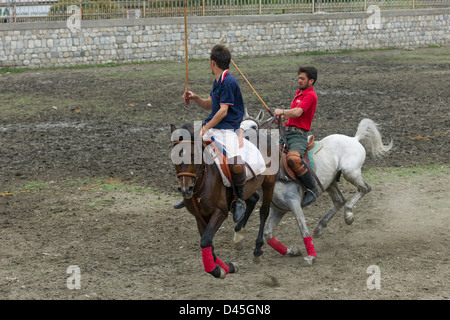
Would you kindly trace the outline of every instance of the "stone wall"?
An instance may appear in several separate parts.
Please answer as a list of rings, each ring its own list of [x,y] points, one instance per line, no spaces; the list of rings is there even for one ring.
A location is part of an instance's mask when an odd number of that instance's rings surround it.
[[[403,10],[381,11],[379,20],[374,24],[373,15],[364,12],[352,13],[330,13],[248,16],[188,17],[189,58],[198,59],[208,58],[209,50],[223,34],[227,35],[226,42],[230,47],[234,57],[245,56],[274,55],[316,51],[336,51],[350,49],[371,49],[395,47],[399,48],[450,44],[450,27],[449,18],[450,8],[444,9]],[[0,68],[69,66],[76,65],[174,60],[184,60],[184,18],[160,18],[158,19],[129,19],[81,21],[81,27],[72,33],[65,22],[25,23],[0,23]]]

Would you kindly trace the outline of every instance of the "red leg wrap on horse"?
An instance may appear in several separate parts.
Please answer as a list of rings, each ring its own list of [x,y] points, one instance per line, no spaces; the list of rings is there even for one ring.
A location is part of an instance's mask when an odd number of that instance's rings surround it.
[[[316,254],[314,245],[311,237],[307,237],[303,239],[306,249],[308,255],[312,256],[317,257]]]
[[[287,251],[287,247],[285,246],[274,237],[273,237],[266,243],[278,252],[282,254],[283,255],[285,255]]]
[[[221,267],[221,268],[225,270],[225,271],[227,275],[229,273],[229,269],[228,265],[227,265],[222,261],[218,258],[216,258],[215,263]]]
[[[215,269],[215,265],[214,260],[212,253],[212,248],[210,247],[205,247],[207,248],[202,248],[202,257],[205,271],[207,272],[211,272],[212,271]]]

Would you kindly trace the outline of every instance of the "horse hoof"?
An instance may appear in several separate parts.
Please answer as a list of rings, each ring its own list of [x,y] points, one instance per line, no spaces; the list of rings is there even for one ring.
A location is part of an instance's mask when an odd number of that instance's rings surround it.
[[[301,264],[302,267],[311,267],[315,261],[316,258],[313,256],[307,255],[309,256],[304,257],[304,258]]]
[[[286,254],[292,256],[302,256],[302,254],[300,248],[297,246],[290,246],[287,250]]]
[[[234,233],[233,241],[233,245],[234,249],[238,250],[242,250],[244,247],[244,238],[245,240],[244,233],[244,229],[242,229],[239,231]]]
[[[254,256],[253,259],[253,263],[258,264],[262,263],[263,259],[263,255],[259,255],[261,256]]]
[[[347,212],[349,213],[345,213],[345,221],[347,225],[351,225],[353,222],[354,221],[353,214],[352,212]]]
[[[244,244],[242,240],[241,242],[237,242],[233,243],[233,248],[238,251],[240,251],[244,249]]]
[[[224,269],[220,268],[220,277],[218,278],[223,279],[226,277],[226,271]]]
[[[325,231],[324,227],[318,225],[315,229],[314,232],[314,237],[318,237],[317,238],[321,236],[324,232]]]
[[[224,279],[226,276],[226,271],[222,268],[218,266],[216,266],[216,267],[213,271],[209,272],[214,278]]]
[[[228,265],[229,269],[229,273],[231,274],[236,273],[239,271],[239,267],[238,264],[237,264],[233,262],[229,262]]]

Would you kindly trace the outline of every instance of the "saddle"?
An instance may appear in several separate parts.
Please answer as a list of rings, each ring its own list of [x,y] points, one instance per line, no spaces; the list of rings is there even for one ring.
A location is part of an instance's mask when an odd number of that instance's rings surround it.
[[[242,138],[242,129],[239,134],[239,138],[240,154],[239,154],[244,162],[246,169],[246,181],[247,181],[260,175],[266,170],[265,160],[256,146],[246,139]],[[205,141],[204,144],[205,148],[209,151],[210,156],[213,158],[216,165],[221,175],[223,183],[225,187],[231,187],[232,180],[231,175],[226,156],[222,153],[218,154],[215,150],[214,143],[210,143],[213,141]]]
[[[302,159],[305,163],[317,182],[322,191],[324,191],[323,187],[315,173],[315,168],[314,155],[321,150],[322,146],[322,142],[315,142],[314,136],[310,135],[308,138],[308,146],[305,152],[302,156]],[[280,151],[281,155],[280,168],[278,176],[278,179],[282,181],[288,181],[292,180],[301,185],[301,181],[297,177],[294,172],[287,163],[287,151],[286,146],[280,145]]]

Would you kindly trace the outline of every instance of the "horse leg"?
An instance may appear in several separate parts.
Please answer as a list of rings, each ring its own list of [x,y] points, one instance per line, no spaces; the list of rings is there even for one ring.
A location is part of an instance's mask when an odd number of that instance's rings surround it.
[[[281,254],[285,255],[289,249],[285,246],[273,236],[273,231],[278,225],[281,220],[285,215],[286,211],[282,211],[272,206],[270,209],[270,213],[263,233],[264,238],[268,245]]]
[[[266,176],[262,185],[262,192],[263,196],[262,203],[260,210],[260,223],[258,235],[256,241],[254,253],[254,262],[257,263],[261,262],[262,254],[263,254],[262,247],[264,244],[264,233],[266,222],[269,216],[274,193],[274,188],[277,178],[276,174],[271,176]]]
[[[259,230],[255,245],[254,254],[254,262],[257,263],[261,262],[261,260],[263,252],[262,247],[264,244],[264,237],[263,239],[265,225],[270,212],[270,205],[268,204],[263,204],[260,209],[260,223]]]
[[[238,265],[235,263],[231,262],[225,263],[215,255],[214,246],[211,246],[212,250],[212,253],[215,265],[218,267],[222,268],[225,272],[225,274],[230,274],[239,272],[238,271]],[[222,275],[223,275],[222,271],[221,274]]]
[[[273,236],[273,231],[278,225],[281,220],[284,216],[287,211],[283,211],[272,206],[270,209],[270,213],[267,222],[267,224],[264,230],[264,238],[268,245],[278,252],[283,255],[298,256],[302,255],[299,246],[293,246],[287,247]]]
[[[346,201],[336,181],[334,181],[327,190],[327,191],[331,198],[333,202],[333,206],[321,219],[317,225],[314,231],[315,237],[319,237],[323,234],[324,230],[327,226],[328,223],[340,209],[344,205]]]
[[[229,271],[229,269],[224,268],[224,263],[219,259],[216,266],[217,257],[213,250],[213,238],[227,216],[220,209],[216,209],[212,215],[205,229],[201,236],[200,247],[201,245],[203,263],[205,272],[209,273],[215,277],[223,279]]]
[[[345,221],[347,225],[351,225],[354,221],[352,209],[358,200],[371,191],[371,187],[367,183],[363,181],[361,173],[361,169],[360,169],[348,174],[344,174],[344,178],[358,188],[358,192],[349,202],[345,203],[344,210],[344,215]]]
[[[303,266],[311,266],[315,262],[316,256],[315,248],[310,234],[307,226],[303,211],[301,207],[300,201],[292,203],[291,207],[291,211],[293,212],[300,230],[307,253],[307,256],[303,258]]]
[[[258,193],[256,191],[255,193],[246,200],[245,199],[246,205],[246,211],[245,211],[243,219],[242,218],[235,227],[234,231],[235,231],[233,239],[233,244],[235,249],[240,250],[244,249],[243,248],[244,234],[245,230],[244,228],[260,197]]]

